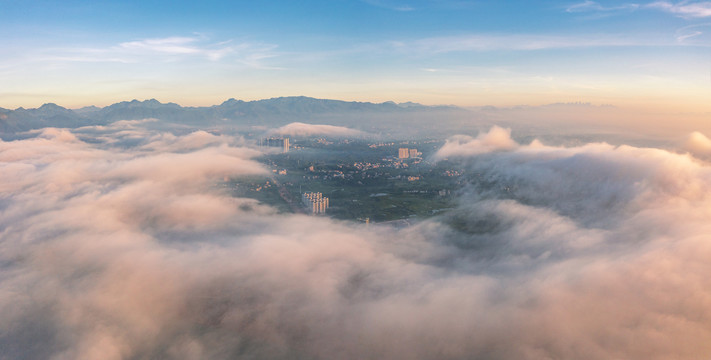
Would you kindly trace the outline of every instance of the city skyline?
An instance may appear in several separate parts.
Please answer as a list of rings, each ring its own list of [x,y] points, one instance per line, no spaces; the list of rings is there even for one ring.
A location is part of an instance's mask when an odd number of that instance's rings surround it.
[[[35,107],[51,102],[70,108],[92,105],[103,106],[124,100],[154,98],[187,106],[215,105],[229,98],[248,100],[297,95],[352,101],[413,101],[428,105],[493,106],[537,105],[565,102],[586,102],[675,113],[711,111],[711,55],[709,51],[711,2],[659,1],[632,3],[583,1],[507,2],[479,1],[330,1],[249,3],[213,1],[207,3],[175,2],[113,2],[93,3],[82,1],[28,3],[2,0],[0,43],[4,50],[0,60],[0,76],[5,84],[0,92],[0,108]]]

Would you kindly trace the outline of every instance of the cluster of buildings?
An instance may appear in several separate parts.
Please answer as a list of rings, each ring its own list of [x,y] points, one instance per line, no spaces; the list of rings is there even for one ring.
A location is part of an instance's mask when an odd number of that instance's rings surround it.
[[[379,163],[373,162],[374,163],[368,162],[355,162],[354,164],[353,162],[353,167],[361,171],[367,171],[365,170],[375,169],[383,167],[385,167],[385,165]]]
[[[369,146],[370,148],[375,149],[381,147],[388,146],[392,146],[396,144],[393,142],[379,142],[381,143],[377,143],[369,144]]]
[[[335,143],[332,141],[330,141],[324,138],[319,138],[315,140],[315,143],[325,145],[331,145]]]
[[[319,192],[308,192],[302,194],[302,201],[307,210],[311,210],[312,214],[317,214],[324,213],[329,206],[329,198],[323,196],[323,194]]]
[[[456,170],[447,170],[443,172],[442,175],[449,177],[458,177],[462,175],[460,171]]]
[[[415,148],[409,149],[411,148],[399,148],[398,151],[398,158],[401,159],[411,158],[415,158],[421,155]]]
[[[288,153],[290,146],[290,141],[288,137],[281,137],[277,138],[273,137],[272,138],[260,139],[260,146],[278,147],[282,147],[284,153]]]

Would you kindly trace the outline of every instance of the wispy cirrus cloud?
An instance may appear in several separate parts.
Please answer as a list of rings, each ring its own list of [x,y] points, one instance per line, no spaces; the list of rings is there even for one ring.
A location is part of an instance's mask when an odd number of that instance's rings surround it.
[[[602,11],[606,12],[613,11],[630,10],[634,10],[638,9],[641,5],[632,3],[628,4],[624,4],[613,6],[604,6],[594,1],[587,0],[581,3],[571,5],[566,8],[566,12],[573,13],[581,12],[598,11]]]
[[[711,17],[711,2],[706,1],[702,2],[694,2],[684,1],[677,3],[666,1],[659,1],[646,5],[646,7],[658,9],[676,15],[687,18],[700,18]]]
[[[231,40],[215,42],[204,36],[175,36],[162,38],[148,38],[128,41],[104,47],[86,47],[56,48],[47,50],[41,60],[65,62],[112,62],[123,63],[170,62],[190,60],[225,61],[231,61],[242,64],[252,68],[274,68],[264,64],[264,60],[278,56],[275,50],[277,46],[272,44],[252,43],[248,42],[236,43]]]
[[[201,38],[195,37],[183,37],[175,36],[173,37],[147,39],[125,42],[121,43],[117,46],[112,47],[113,50],[118,51],[123,50],[130,53],[146,53],[176,55],[193,55],[204,56],[211,60],[219,60],[229,54],[238,50],[231,46],[229,41],[214,44],[204,43]]]
[[[585,1],[571,5],[566,8],[566,12],[573,13],[606,12],[632,11],[640,9],[656,9],[682,17],[687,18],[700,18],[711,17],[711,2],[707,1],[696,2],[688,1],[675,2],[665,1],[658,1],[644,4],[632,3],[626,3],[607,6],[591,0],[585,0]]]
[[[161,38],[147,39],[135,41],[124,42],[118,45],[121,49],[158,52],[177,54],[193,54],[205,51],[196,46],[190,45],[195,43],[199,39],[192,37],[170,37],[166,38]]]
[[[675,35],[677,42],[681,44],[694,45],[704,45],[708,46],[711,42],[710,43],[709,35],[711,32],[711,23],[700,23],[702,24],[697,24],[686,26],[677,30]]]
[[[443,53],[459,51],[485,51],[508,50],[533,50],[600,47],[617,46],[632,46],[665,45],[661,43],[655,43],[647,39],[626,38],[612,35],[598,36],[570,36],[511,34],[500,35],[482,34],[470,34],[472,35],[451,36],[424,38],[409,42],[403,41],[391,42],[391,46],[399,50],[426,53]]]
[[[568,6],[565,11],[571,13],[587,13],[598,14],[601,16],[606,16],[610,14],[641,10],[646,10],[650,11],[654,10],[672,14],[685,19],[698,19],[711,17],[711,2],[707,1],[702,2],[680,1],[682,2],[658,1],[644,4],[630,3],[619,4],[612,6],[605,6],[595,1],[587,0],[586,1]],[[708,45],[707,36],[703,36],[709,33],[707,30],[711,24],[705,23],[703,24],[695,24],[683,27],[677,30],[674,36],[677,44],[690,45]]]
[[[410,0],[406,1],[402,0],[359,0],[362,2],[377,7],[401,12],[420,11],[430,9],[464,9],[471,8],[476,5],[477,2],[468,0]]]
[[[363,2],[374,6],[391,10],[400,11],[412,11],[416,9],[410,5],[400,2],[396,2],[388,0],[362,0]]]

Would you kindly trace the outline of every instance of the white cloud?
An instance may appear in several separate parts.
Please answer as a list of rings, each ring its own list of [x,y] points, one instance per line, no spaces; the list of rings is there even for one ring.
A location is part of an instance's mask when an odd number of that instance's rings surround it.
[[[125,42],[118,45],[122,49],[156,52],[162,52],[176,54],[189,54],[200,53],[201,49],[189,45],[196,42],[199,39],[188,37],[170,37],[168,38],[146,39],[145,40]]]
[[[646,5],[646,7],[658,9],[683,17],[690,18],[698,18],[711,17],[711,2],[704,1],[700,2],[683,1],[676,3],[665,1],[658,1]]]
[[[397,2],[390,0],[360,0],[370,5],[396,11],[406,12],[416,10],[411,6],[401,2]]]
[[[475,138],[464,135],[459,135],[449,138],[443,146],[436,153],[433,157],[435,159],[444,159],[452,157],[467,157],[493,151],[506,151],[514,149],[519,145],[515,141],[511,139],[511,129],[506,129],[495,126],[486,133],[481,133]]]
[[[694,31],[692,32],[686,33],[682,35],[677,36],[677,41],[679,42],[683,42],[687,40],[688,39],[696,37],[703,34],[703,32],[699,31]]]
[[[339,126],[315,124],[309,124],[298,122],[294,122],[270,131],[271,134],[298,136],[309,136],[314,135],[340,137],[360,137],[365,135],[365,133],[361,131],[345,127]]]
[[[665,45],[661,43],[655,43],[645,40],[615,36],[576,36],[554,35],[535,35],[513,34],[509,35],[473,34],[472,35],[452,36],[426,38],[410,42],[392,42],[390,46],[401,51],[412,51],[426,53],[444,53],[458,51],[533,50],[572,48],[607,47],[614,46],[630,46]]]
[[[42,129],[29,139],[0,142],[0,324],[0,347],[7,358],[108,359],[141,358],[212,359],[234,358],[397,359],[541,359],[552,358],[697,359],[710,354],[711,258],[711,167],[691,157],[658,149],[591,144],[570,148],[512,144],[509,131],[497,128],[461,144],[477,144],[480,150],[463,153],[461,169],[470,185],[459,194],[459,204],[446,215],[403,230],[333,221],[325,218],[278,214],[253,200],[231,197],[215,186],[224,175],[257,174],[264,169],[250,158],[255,152],[238,145],[241,140],[200,132],[179,136],[147,131],[137,122],[95,131],[133,131],[144,139],[133,147],[82,141],[90,129],[77,134],[61,129]]]
[[[572,13],[580,12],[599,11],[607,12],[625,10],[634,10],[638,9],[641,5],[632,3],[628,4],[623,4],[615,6],[604,6],[594,1],[587,0],[581,3],[571,5],[566,8],[566,11]]]
[[[62,48],[46,49],[38,59],[43,61],[56,62],[108,62],[127,63],[166,62],[196,60],[204,59],[213,62],[221,61],[238,63],[252,68],[269,69],[279,69],[269,65],[264,61],[278,56],[277,45],[246,42],[236,44],[231,41],[212,42],[205,36],[183,37],[152,38],[123,42],[113,46],[89,48]]]
[[[624,3],[613,6],[606,6],[594,1],[586,0],[586,1],[572,5],[566,8],[566,12],[574,13],[585,12],[605,12],[628,11],[643,9],[656,9],[686,18],[702,18],[711,16],[711,2],[705,1],[682,1],[678,2],[662,1],[658,1],[644,4],[632,3]]]
[[[705,158],[711,158],[711,140],[705,135],[700,132],[692,132],[688,137],[684,145],[686,150],[697,156]]]

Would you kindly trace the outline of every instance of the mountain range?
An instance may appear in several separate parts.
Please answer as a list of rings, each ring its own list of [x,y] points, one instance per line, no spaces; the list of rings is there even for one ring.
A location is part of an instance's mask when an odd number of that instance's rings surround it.
[[[47,127],[58,127],[73,128],[95,125],[104,125],[121,120],[156,119],[167,122],[193,126],[210,127],[225,125],[240,126],[280,126],[295,121],[327,123],[335,125],[354,125],[354,127],[371,127],[376,126],[378,122],[406,118],[431,120],[445,114],[457,113],[464,114],[470,111],[453,106],[426,106],[410,102],[401,104],[392,102],[376,103],[319,99],[300,96],[298,97],[283,97],[251,101],[230,99],[219,105],[203,107],[184,107],[174,103],[162,103],[154,99],[142,101],[135,100],[116,103],[102,108],[91,106],[73,110],[51,103],[45,104],[38,108],[32,109],[19,108],[14,110],[0,108],[0,132],[12,133]]]

